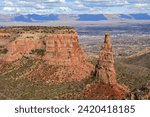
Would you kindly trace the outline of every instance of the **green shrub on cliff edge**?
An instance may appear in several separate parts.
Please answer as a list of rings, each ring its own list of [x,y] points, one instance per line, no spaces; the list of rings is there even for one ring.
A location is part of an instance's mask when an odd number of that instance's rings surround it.
[[[7,54],[8,51],[5,47],[4,49],[0,49],[0,54]]]
[[[46,50],[44,49],[36,49],[31,51],[32,53],[30,54],[34,54],[44,56]]]

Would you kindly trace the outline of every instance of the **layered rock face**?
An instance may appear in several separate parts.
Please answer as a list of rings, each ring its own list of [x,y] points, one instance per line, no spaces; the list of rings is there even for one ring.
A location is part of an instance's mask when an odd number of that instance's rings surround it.
[[[116,78],[116,73],[114,63],[113,53],[112,50],[112,46],[110,38],[110,34],[108,33],[106,33],[105,36],[104,44],[102,46],[99,54],[99,58],[98,63],[96,67],[96,75],[103,83],[108,84],[115,84],[117,83]]]
[[[24,39],[16,39],[16,40],[11,42],[8,46],[8,52],[5,58],[6,61],[10,62],[20,59],[24,56],[28,54],[33,50],[40,48],[44,48],[44,46],[40,40],[36,40]]]
[[[42,59],[47,60],[50,65],[77,65],[83,63],[87,63],[86,61],[86,57],[82,49],[80,48],[78,40],[78,35],[76,31],[74,30],[73,29],[71,33],[64,32],[66,33],[60,31],[59,33],[54,33],[48,34],[42,37],[42,34],[36,34],[34,35],[29,33],[25,34],[22,34],[17,38],[11,42],[7,45],[8,52],[5,56],[4,60],[10,62],[20,59],[24,56],[33,57],[37,57],[32,54],[33,50],[43,50],[45,51],[43,55],[44,56],[41,56]],[[36,35],[38,36],[35,36]],[[43,38],[40,38],[41,37]]]
[[[48,60],[49,62],[49,64],[56,65],[77,65],[81,63],[85,63],[86,62],[86,58],[84,53],[82,49],[80,48],[78,40],[78,36],[76,32],[72,34],[56,34],[48,36],[46,40],[46,56],[45,54],[44,59]]]
[[[31,69],[29,69],[23,73],[21,77],[25,77],[31,79],[39,78],[44,79],[45,79],[49,82],[63,82],[78,81],[89,77],[94,68],[92,64],[88,63],[85,55],[82,49],[80,48],[78,40],[78,36],[77,32],[73,29],[57,27],[52,28],[48,28],[44,27],[42,30],[42,27],[19,27],[19,29],[16,38],[11,40],[8,44],[7,47],[8,52],[2,56],[1,54],[0,58],[0,62],[1,61],[9,63],[15,61],[14,63],[18,61],[24,61],[24,58],[27,58],[32,61],[32,60],[36,61],[38,60],[43,62],[36,63],[35,65],[31,65]],[[3,64],[0,68],[1,69],[3,69]],[[33,28],[33,31],[30,29]],[[25,29],[25,31],[23,30],[21,29]],[[16,30],[15,27],[14,30]]]

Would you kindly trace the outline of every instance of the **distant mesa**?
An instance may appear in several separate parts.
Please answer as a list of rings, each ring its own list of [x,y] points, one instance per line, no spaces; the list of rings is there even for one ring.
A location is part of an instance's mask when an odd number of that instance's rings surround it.
[[[127,19],[132,19],[132,16],[123,14],[120,14],[120,18]]]
[[[0,14],[0,22],[28,22],[26,23],[39,22],[37,23],[41,22],[56,21],[97,21],[116,20],[114,21],[119,20],[150,20],[150,15],[146,13],[138,13],[136,14],[64,14],[66,15],[62,14],[46,14],[42,15],[38,14],[30,14],[22,15],[24,14],[18,15],[4,15]]]
[[[15,21],[20,22],[28,22],[41,21],[54,21],[59,20],[58,15],[51,14],[49,15],[42,15],[34,14],[31,14],[27,15],[19,15],[14,18]]]
[[[150,20],[150,15],[145,13],[140,13],[138,14],[130,14],[130,16],[137,20]]]
[[[82,14],[77,16],[80,17],[76,20],[81,21],[96,21],[107,20],[107,18],[102,14]]]

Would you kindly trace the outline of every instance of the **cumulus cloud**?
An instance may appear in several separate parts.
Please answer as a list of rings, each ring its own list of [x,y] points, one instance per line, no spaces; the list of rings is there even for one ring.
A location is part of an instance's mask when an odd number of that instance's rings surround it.
[[[30,14],[34,13],[39,14],[51,14],[49,13],[58,14],[75,14],[92,13],[96,14],[101,13],[136,13],[140,12],[145,13],[150,13],[150,7],[149,9],[150,4],[150,0],[0,0],[0,14],[14,14],[18,13],[23,14]]]
[[[65,3],[65,0],[48,0],[48,2],[61,2]]]

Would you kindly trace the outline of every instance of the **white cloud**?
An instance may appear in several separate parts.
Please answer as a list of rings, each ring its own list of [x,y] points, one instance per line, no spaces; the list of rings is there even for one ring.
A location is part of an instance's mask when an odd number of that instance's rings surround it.
[[[39,9],[44,9],[46,7],[44,5],[40,4],[36,4],[35,7]]]
[[[3,10],[6,11],[11,11],[15,8],[9,7],[4,7]]]
[[[59,7],[60,10],[62,14],[66,13],[68,13],[66,14],[71,13],[72,9],[71,9],[68,7]]]
[[[135,13],[139,12],[146,13],[150,13],[150,7],[149,9],[150,4],[150,0],[0,0],[0,6],[1,10],[0,13],[7,14],[13,14],[17,13],[24,14],[29,14],[33,13],[42,14],[56,13],[65,14],[72,14],[77,13],[75,14],[90,13],[131,13]]]
[[[146,7],[150,5],[148,4],[144,4],[138,3],[140,4],[135,4],[136,7]]]
[[[20,12],[20,9],[19,8],[11,7],[4,7],[3,10],[7,12],[16,12],[16,13]]]
[[[14,5],[13,2],[9,1],[5,0],[7,1],[4,1],[4,5],[7,6],[13,6]]]
[[[48,0],[48,2],[61,2],[65,3],[65,0]]]

